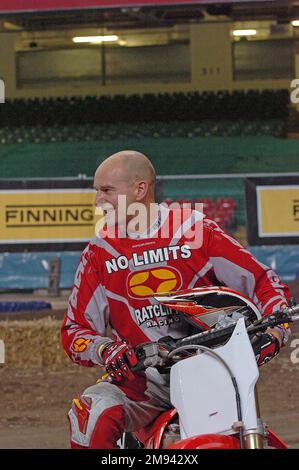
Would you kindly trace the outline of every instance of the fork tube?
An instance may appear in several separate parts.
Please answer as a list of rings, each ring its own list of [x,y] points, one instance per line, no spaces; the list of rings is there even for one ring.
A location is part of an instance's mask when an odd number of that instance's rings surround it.
[[[259,428],[248,431],[247,434],[245,431],[244,440],[244,447],[248,449],[263,449],[264,447],[264,434],[263,425],[261,421],[261,418],[259,402],[258,396],[257,387],[255,387],[254,394],[255,394],[255,398],[256,410],[258,422],[260,422],[260,424]]]
[[[244,448],[247,449],[263,449],[264,447],[264,439],[262,435],[255,432],[254,432],[244,436]]]

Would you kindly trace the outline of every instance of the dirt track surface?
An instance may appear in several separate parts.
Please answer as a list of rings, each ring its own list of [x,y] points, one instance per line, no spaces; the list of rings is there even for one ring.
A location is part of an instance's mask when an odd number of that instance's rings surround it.
[[[0,369],[0,376],[2,403],[2,409],[0,419],[0,448],[29,448],[34,449],[69,448],[69,429],[66,415],[73,398],[98,378],[96,368],[90,369],[75,366],[61,371],[6,369]]]
[[[69,448],[69,428],[66,416],[73,397],[81,392],[98,378],[99,368],[90,369],[72,365],[63,370],[57,371],[37,370],[25,370],[0,368],[1,411],[0,418],[0,448],[10,449],[15,448]],[[290,357],[295,348],[291,346],[293,340],[299,337],[299,327],[293,330],[291,340],[278,357],[261,369],[261,375],[258,387],[262,417],[273,430],[292,448],[299,448],[299,363],[292,364]],[[299,351],[296,356],[299,362]]]

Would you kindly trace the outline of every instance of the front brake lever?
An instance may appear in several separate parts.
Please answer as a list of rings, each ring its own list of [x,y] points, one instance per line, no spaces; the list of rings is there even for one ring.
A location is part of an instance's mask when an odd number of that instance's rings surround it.
[[[132,367],[131,368],[133,372],[139,372],[145,369],[144,362],[146,358],[146,352],[145,354],[144,344],[142,344],[135,347],[135,353],[138,362],[136,366]]]
[[[136,372],[143,370],[148,367],[152,367],[161,368],[167,366],[167,358],[169,351],[174,347],[170,347],[170,343],[166,344],[165,338],[161,338],[163,339],[158,342],[153,342],[145,343],[136,347],[135,352],[138,362],[136,366],[131,369]],[[172,344],[175,345],[175,341],[171,338]]]

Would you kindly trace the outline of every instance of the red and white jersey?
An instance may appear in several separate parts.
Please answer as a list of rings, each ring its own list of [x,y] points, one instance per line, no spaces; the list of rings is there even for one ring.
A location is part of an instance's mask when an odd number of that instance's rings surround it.
[[[186,216],[182,209],[170,210],[160,205],[160,219],[143,238],[95,237],[88,245],[82,254],[69,300],[68,308],[62,328],[62,341],[64,349],[74,362],[89,366],[101,363],[96,351],[100,344],[107,341],[106,328],[110,323],[114,336],[134,346],[149,341],[155,341],[167,335],[177,338],[185,335],[187,325],[176,312],[161,305],[153,298],[153,294],[181,290],[195,287],[224,285],[241,292],[254,301],[263,316],[269,314],[285,305],[289,296],[288,288],[281,281],[274,271],[256,260],[253,255],[214,222],[203,217],[200,212],[194,211]],[[190,241],[190,232],[201,234],[201,243],[194,247]]]

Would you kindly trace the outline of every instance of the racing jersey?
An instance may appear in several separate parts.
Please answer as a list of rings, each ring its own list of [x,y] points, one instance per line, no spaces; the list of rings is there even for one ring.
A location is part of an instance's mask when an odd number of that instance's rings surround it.
[[[161,204],[159,221],[142,237],[114,237],[100,234],[91,240],[81,255],[61,332],[63,347],[73,362],[86,366],[102,364],[97,352],[100,345],[107,341],[106,328],[110,324],[114,338],[125,341],[133,347],[144,342],[155,341],[167,335],[177,338],[186,336],[188,325],[183,321],[178,313],[160,304],[152,295],[197,287],[223,285],[241,292],[251,299],[256,304],[262,315],[270,314],[286,305],[289,297],[289,291],[274,271],[261,263],[237,241],[214,222],[205,218],[202,213],[195,211],[185,214],[183,209],[170,210]],[[197,235],[196,243],[192,242],[192,233]]]

